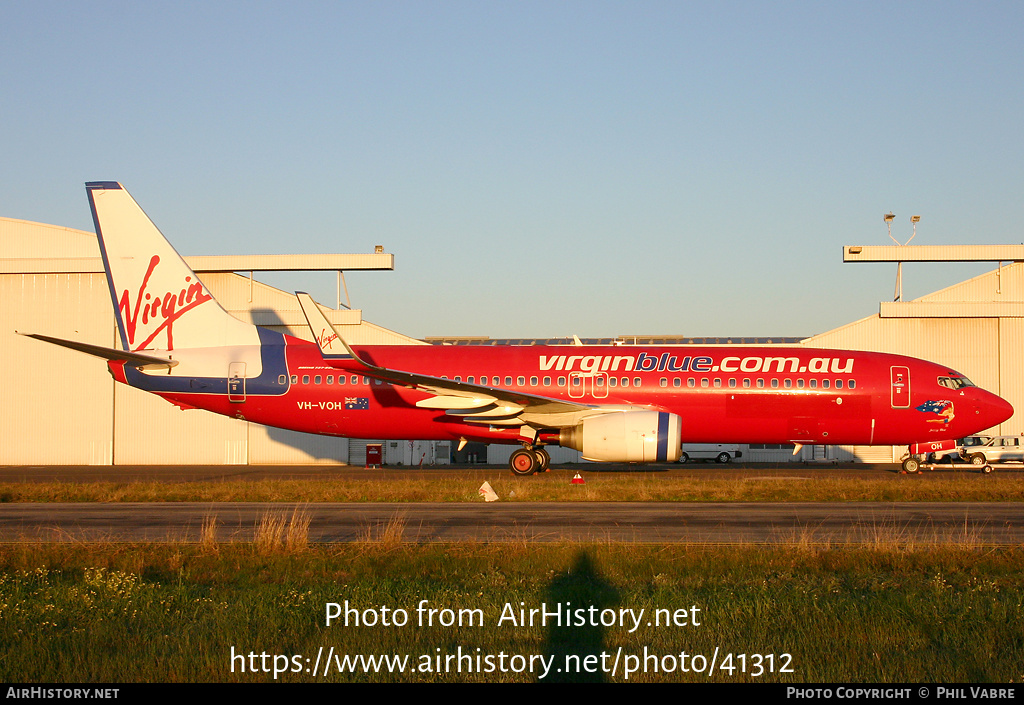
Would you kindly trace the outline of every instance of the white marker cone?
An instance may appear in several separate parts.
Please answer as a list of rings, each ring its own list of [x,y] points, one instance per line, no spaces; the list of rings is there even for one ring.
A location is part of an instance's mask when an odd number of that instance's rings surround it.
[[[498,496],[489,483],[485,481],[478,491],[479,494],[488,502],[496,501],[500,498]]]

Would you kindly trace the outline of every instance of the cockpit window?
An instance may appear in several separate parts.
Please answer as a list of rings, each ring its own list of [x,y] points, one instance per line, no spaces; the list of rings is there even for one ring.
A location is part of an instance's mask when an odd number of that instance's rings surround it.
[[[938,377],[938,384],[945,387],[956,390],[966,387],[971,387],[976,386],[968,379],[960,374],[956,376],[942,376]]]

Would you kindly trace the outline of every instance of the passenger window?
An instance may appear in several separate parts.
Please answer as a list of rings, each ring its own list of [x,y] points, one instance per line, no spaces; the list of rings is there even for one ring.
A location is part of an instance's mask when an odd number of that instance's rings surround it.
[[[835,385],[837,389],[839,389],[843,388],[843,380],[839,379],[838,381],[837,379]]]
[[[296,375],[292,375],[291,378],[291,382],[292,384],[296,384],[298,381],[298,376]]]
[[[690,388],[694,388],[695,386],[695,379],[693,378],[688,378],[687,381],[687,387]]]
[[[512,377],[510,376],[506,376],[505,379],[505,386],[507,387],[511,387],[512,385]]]
[[[278,379],[278,385],[282,385],[286,384],[287,380],[287,376],[285,375],[280,375]]]
[[[637,377],[633,378],[633,386],[636,387],[640,387],[641,385],[641,378]]]
[[[562,387],[566,386],[566,378],[563,376],[559,376],[557,379],[557,385],[558,387]]]
[[[538,386],[538,377],[534,376],[531,376],[530,381],[530,385],[534,387]]]
[[[629,380],[627,377],[623,377],[622,379],[621,377],[621,386],[624,387],[628,387],[629,385]]]
[[[302,383],[305,384],[309,384],[309,379],[310,379],[309,375],[304,375],[302,378]]]
[[[667,378],[660,378],[659,383],[660,387],[666,387],[668,386],[668,382]]]
[[[822,379],[822,388],[827,390],[830,386],[830,382],[828,379],[824,379],[823,381]]]
[[[760,378],[756,380],[756,387],[759,388],[764,388],[764,380]]]
[[[788,378],[784,380],[784,388],[788,388],[787,389],[792,387],[792,380]]]
[[[329,385],[333,385],[334,383],[334,376],[329,374],[326,378],[326,384]]]
[[[551,377],[546,375],[543,379],[543,385],[546,386],[550,386],[551,384]]]
[[[317,374],[314,378],[314,384],[318,385],[322,384],[322,376],[318,375]]]
[[[681,382],[680,378],[674,378],[673,381],[673,387],[678,388],[681,386]]]

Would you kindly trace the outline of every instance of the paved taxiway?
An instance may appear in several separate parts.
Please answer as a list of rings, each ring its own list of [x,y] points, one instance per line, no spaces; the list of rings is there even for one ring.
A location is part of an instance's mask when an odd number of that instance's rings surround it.
[[[514,541],[681,542],[707,544],[932,544],[1003,545],[1024,543],[1024,506],[1020,503],[871,502],[765,503],[580,502],[412,503],[232,503],[156,502],[148,503],[0,503],[0,542],[90,541],[129,542],[199,541],[205,524],[214,523],[216,541],[252,541],[257,525],[269,515],[290,521],[296,511],[308,518],[308,540],[315,543],[372,540],[401,531],[402,540],[416,542],[473,541]],[[398,481],[415,476],[451,474],[473,482],[508,471],[498,468],[407,470],[368,470],[339,467],[270,468],[213,466],[205,467],[162,467],[0,468],[0,482],[47,482],[150,481],[179,482],[240,481],[269,478],[386,477]],[[654,466],[653,472],[745,477],[776,477],[797,480],[827,476],[891,478],[895,481],[937,481],[960,474],[952,470],[910,479],[896,474],[891,467],[860,466],[848,468],[792,466],[772,467]],[[615,471],[612,466],[601,466],[600,473]],[[641,471],[625,465],[621,471]]]
[[[0,504],[0,542],[132,542],[199,541],[204,523],[214,521],[217,541],[252,541],[258,523],[269,515],[290,522],[297,512],[307,517],[309,542],[344,542],[374,539],[400,530],[403,541],[420,542],[469,541],[515,541],[680,542],[710,544],[938,544],[1003,545],[1024,543],[1024,507],[1016,503],[660,503],[496,503],[92,503]]]

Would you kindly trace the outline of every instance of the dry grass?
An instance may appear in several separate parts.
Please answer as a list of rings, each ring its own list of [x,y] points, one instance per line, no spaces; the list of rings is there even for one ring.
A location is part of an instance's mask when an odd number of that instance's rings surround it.
[[[218,547],[217,534],[217,517],[215,515],[204,517],[200,532],[199,544],[208,552],[216,552]]]
[[[392,516],[385,522],[380,522],[364,527],[358,543],[365,544],[372,544],[385,547],[398,547],[403,541],[407,522],[404,514],[399,513]]]
[[[253,544],[255,549],[262,554],[268,554],[284,551],[290,553],[305,551],[309,545],[309,528],[311,517],[309,513],[304,507],[296,506],[290,516],[285,512],[277,511],[269,511],[260,516],[254,528]]]

